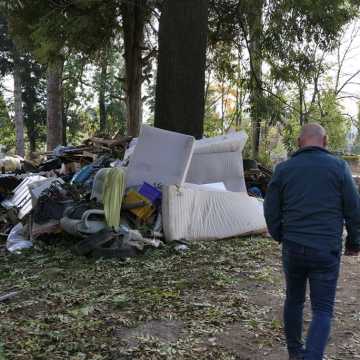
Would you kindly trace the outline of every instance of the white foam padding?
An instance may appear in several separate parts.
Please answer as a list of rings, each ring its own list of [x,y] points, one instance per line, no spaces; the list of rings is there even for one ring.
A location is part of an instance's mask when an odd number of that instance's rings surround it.
[[[187,184],[183,187],[171,186],[163,188],[163,201],[162,206],[163,226],[165,237],[168,241],[185,240],[193,241],[200,240],[221,239],[256,233],[261,233],[266,231],[266,225],[263,210],[263,206],[262,202],[255,198],[249,196],[244,192],[236,192],[212,191],[202,190]]]
[[[192,155],[195,141],[194,137],[160,129],[145,125],[143,125],[134,150],[130,158],[129,164],[126,173],[126,182],[127,187],[141,185],[145,181],[151,184],[176,185],[182,185],[186,178]]]
[[[247,140],[247,134],[242,131],[239,132],[196,141],[194,150],[187,177],[186,182],[196,184],[201,184],[223,182],[229,191],[240,192],[246,192],[246,187],[244,178],[243,161],[242,152]]]

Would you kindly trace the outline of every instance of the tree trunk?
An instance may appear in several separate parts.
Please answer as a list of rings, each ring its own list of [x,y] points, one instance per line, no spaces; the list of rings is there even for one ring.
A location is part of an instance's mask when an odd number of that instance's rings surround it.
[[[107,61],[106,54],[104,54],[102,59],[101,62],[100,85],[99,92],[99,103],[100,133],[102,134],[106,132],[107,126],[107,119],[106,108],[105,99],[107,71]]]
[[[252,126],[252,155],[253,159],[258,159],[259,155],[259,151],[261,127],[263,99],[262,82],[262,58],[261,47],[263,24],[262,25],[263,5],[264,0],[253,0],[252,11],[248,16],[249,32],[249,49],[251,65],[250,86],[250,107]]]
[[[47,151],[51,151],[57,146],[63,144],[63,128],[62,113],[63,115],[62,106],[62,83],[63,59],[58,59],[48,64],[47,77]]]
[[[240,46],[238,46],[237,51],[237,60],[238,62],[237,67],[238,71],[237,72],[236,93],[236,108],[235,123],[235,127],[237,131],[239,131],[242,124],[242,117],[243,95],[243,87],[241,70],[241,56],[242,58],[241,52],[242,50]]]
[[[22,95],[22,89],[21,68],[20,59],[16,49],[14,49],[14,93],[14,105],[15,117],[16,139],[16,154],[22,157],[26,156],[25,155],[24,132],[24,117]]]
[[[225,132],[225,95],[224,80],[222,80],[221,83],[221,134],[223,135]]]
[[[66,110],[65,112],[64,99],[64,92],[62,88],[61,95],[61,102],[62,120],[62,145],[66,146],[67,144],[67,125],[68,127],[67,116],[68,112]]]
[[[125,1],[121,8],[122,12],[124,37],[126,78],[125,82],[127,113],[127,133],[131,136],[138,136],[142,120],[142,103],[141,88],[143,79],[142,78],[142,71],[143,67],[142,58],[142,51],[144,40],[144,31],[146,11],[146,1],[142,0],[134,0],[132,1]]]
[[[199,139],[203,134],[205,78],[206,54],[208,26],[208,0],[165,0],[160,20],[159,39],[159,55],[156,94],[155,117],[155,126],[165,129],[192,135]]]
[[[36,152],[36,136],[30,136],[33,134],[29,134],[29,131],[28,133],[29,144],[30,152],[30,158],[32,158],[34,153]]]

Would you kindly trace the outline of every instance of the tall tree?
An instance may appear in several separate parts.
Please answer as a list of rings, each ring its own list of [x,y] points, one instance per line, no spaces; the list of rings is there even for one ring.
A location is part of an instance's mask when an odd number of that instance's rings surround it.
[[[250,107],[252,126],[252,155],[253,159],[257,159],[259,155],[260,134],[263,109],[263,94],[262,83],[263,79],[262,68],[263,64],[262,45],[263,23],[263,14],[264,0],[254,0],[252,5],[247,14],[247,18],[249,33],[249,48],[250,65],[251,69],[250,74]]]
[[[48,63],[47,74],[47,150],[49,151],[53,150],[56,146],[64,144],[63,121],[63,102],[62,79],[64,61],[60,56]]]
[[[7,147],[8,148],[13,148],[16,144],[16,140],[14,135],[15,133],[14,125],[10,118],[8,109],[4,100],[4,98],[1,92],[0,93],[0,129],[1,143]]]
[[[208,26],[208,0],[165,0],[160,20],[159,39],[159,54],[157,80],[155,114],[155,126],[165,129],[192,135],[200,139],[203,134],[206,53]]]
[[[106,102],[106,91],[107,69],[107,56],[106,52],[102,56],[100,62],[100,74],[99,95],[99,107],[100,129],[100,133],[102,133],[106,132],[107,126]]]
[[[287,89],[293,86],[299,87],[299,77],[301,81],[301,89],[310,82],[314,83],[314,79],[319,73],[319,59],[313,55],[316,49],[329,52],[333,49],[345,25],[357,15],[360,2],[356,0],[336,0],[332,1],[324,0],[313,1],[303,0],[282,0],[278,1],[268,0],[210,0],[211,4],[210,20],[211,40],[216,41],[234,43],[238,46],[246,47],[249,58],[248,64],[244,63],[249,73],[249,88],[250,96],[248,102],[252,124],[252,156],[257,157],[261,138],[260,133],[261,123],[272,121],[274,109],[271,104],[279,105],[278,100],[285,101],[278,96],[277,86],[280,82],[284,83]],[[308,110],[299,108],[305,122]],[[292,103],[283,103],[287,110],[291,109]],[[305,106],[305,94],[299,94],[302,98],[302,102]],[[238,44],[237,36],[241,40]]]
[[[138,136],[142,119],[142,103],[141,88],[143,80],[142,70],[143,66],[142,53],[144,46],[144,30],[147,10],[146,6],[147,0],[134,0],[132,1],[125,1],[122,3],[121,10],[123,22],[123,27],[125,54],[125,63],[126,73],[125,82],[127,109],[127,131],[129,136]]]
[[[14,115],[16,134],[16,154],[17,154],[23,157],[25,156],[24,126],[24,113],[23,109],[22,86],[22,69],[21,64],[20,55],[17,49],[13,45],[13,58],[14,64],[13,68],[14,90],[14,109],[15,117]]]
[[[22,79],[23,91],[22,95],[24,104],[24,120],[27,137],[29,144],[30,156],[35,153],[39,145],[43,145],[46,140],[46,91],[46,68],[35,61],[29,54],[25,54],[22,66]]]
[[[9,36],[8,25],[6,18],[0,15],[0,67],[2,75],[12,73],[14,81],[14,115],[16,134],[16,154],[17,154],[23,157],[25,155],[24,132],[24,118],[22,92],[22,60],[19,52],[14,43]]]
[[[47,65],[48,70],[48,113],[47,118],[48,124],[47,143],[49,151],[64,141],[62,110],[63,97],[61,84],[64,61],[73,52],[77,51],[90,55],[104,47],[111,37],[117,25],[117,4],[113,2],[106,2],[98,0],[90,1],[57,1],[35,0],[25,0],[21,1],[8,2],[6,9],[10,20],[13,36],[28,49],[32,51],[40,61]]]
[[[47,65],[47,149],[50,150],[63,143],[62,104],[62,86],[61,88],[63,63],[62,52],[63,45],[61,41],[52,41],[51,37],[54,32],[54,28],[60,26],[60,22],[61,16],[56,12],[55,5],[41,0],[34,1],[15,2],[9,6],[8,13],[11,31],[16,42],[33,53],[37,59]]]

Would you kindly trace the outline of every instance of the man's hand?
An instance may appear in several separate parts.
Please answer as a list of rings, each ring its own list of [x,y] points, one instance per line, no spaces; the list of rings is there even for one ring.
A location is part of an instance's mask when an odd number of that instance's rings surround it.
[[[344,255],[347,256],[358,256],[360,255],[360,251],[348,249],[346,249]]]

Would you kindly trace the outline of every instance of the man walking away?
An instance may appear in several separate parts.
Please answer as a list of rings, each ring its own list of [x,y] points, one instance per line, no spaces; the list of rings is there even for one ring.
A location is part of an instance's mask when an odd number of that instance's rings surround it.
[[[348,235],[346,241],[345,255],[359,255],[360,247],[360,204],[359,195],[352,178],[351,172],[346,162],[333,156],[326,150],[327,138],[324,128],[317,124],[308,124],[303,127],[298,141],[300,149],[287,161],[278,165],[269,186],[264,205],[265,215],[269,231],[273,238],[282,244],[283,264],[286,282],[286,298],[284,308],[284,326],[290,360],[321,360],[329,337],[342,249],[342,238],[344,219]],[[305,346],[302,342],[303,311],[307,282],[309,282],[312,313],[312,319],[307,336]]]

